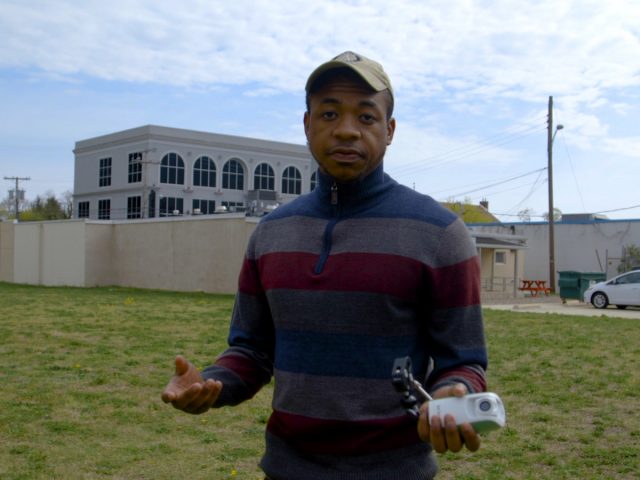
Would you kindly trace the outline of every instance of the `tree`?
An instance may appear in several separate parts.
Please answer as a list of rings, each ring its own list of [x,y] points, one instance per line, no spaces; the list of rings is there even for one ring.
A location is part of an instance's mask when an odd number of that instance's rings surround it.
[[[0,201],[0,217],[15,218],[15,197],[8,194],[5,198]],[[28,207],[28,203],[21,194],[18,198],[18,207],[21,214]]]
[[[534,213],[534,211],[533,210],[529,208],[525,208],[525,209],[519,211],[517,215],[522,222],[530,222],[531,218]]]
[[[71,218],[73,214],[73,191],[68,190],[63,192],[60,198],[60,202],[63,210],[66,216],[65,218]]]
[[[52,192],[46,192],[47,197],[45,198],[39,196],[32,202],[27,210],[21,212],[20,217],[21,221],[31,221],[54,220],[65,219],[70,218],[70,212],[63,203],[56,198]]]
[[[562,217],[562,213],[560,209],[554,207],[553,212],[553,218],[554,222],[560,221]],[[549,220],[549,214],[547,211],[543,216],[544,220],[547,221]]]
[[[631,244],[623,247],[623,253],[620,264],[618,266],[618,272],[623,273],[630,270],[634,268],[640,267],[640,246]]]

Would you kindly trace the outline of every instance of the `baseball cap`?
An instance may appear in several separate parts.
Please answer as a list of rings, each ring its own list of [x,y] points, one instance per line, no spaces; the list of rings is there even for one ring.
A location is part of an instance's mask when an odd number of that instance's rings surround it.
[[[331,70],[339,68],[349,68],[359,75],[374,91],[380,92],[388,89],[393,98],[393,92],[391,83],[381,64],[356,53],[350,51],[346,51],[319,66],[312,72],[307,81],[305,89],[308,93],[316,80],[324,73]]]

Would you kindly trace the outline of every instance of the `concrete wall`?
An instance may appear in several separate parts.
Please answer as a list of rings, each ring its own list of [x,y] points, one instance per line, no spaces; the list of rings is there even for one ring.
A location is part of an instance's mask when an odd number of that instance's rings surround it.
[[[37,285],[98,286],[114,285],[182,291],[203,291],[215,293],[235,293],[247,242],[257,223],[257,219],[236,215],[218,215],[220,216],[172,218],[130,222],[103,222],[87,220],[74,220],[47,222],[0,223],[0,280],[4,281]]]
[[[53,221],[51,222],[28,222],[13,225],[14,250],[13,255],[13,282],[40,285],[58,285],[85,286],[85,224],[81,221]]]
[[[14,227],[13,223],[5,222],[0,222],[0,281],[9,282],[13,282],[14,274]]]
[[[236,293],[237,281],[249,236],[254,229],[257,221],[240,216],[220,216],[210,220],[194,220],[142,222],[114,225],[113,248],[112,256],[117,266],[115,285],[184,291],[201,291],[223,293]]]

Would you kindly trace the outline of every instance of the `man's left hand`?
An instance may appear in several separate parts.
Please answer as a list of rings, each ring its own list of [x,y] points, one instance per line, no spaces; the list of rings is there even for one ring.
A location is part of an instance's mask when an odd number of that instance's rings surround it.
[[[428,418],[428,402],[425,402],[420,409],[420,414],[418,424],[418,431],[419,435],[422,440],[431,444],[435,451],[439,453],[444,453],[448,450],[453,452],[457,452],[461,450],[463,445],[472,452],[478,450],[481,442],[478,434],[468,422],[457,427],[455,418],[451,415],[445,415],[444,426],[438,416],[434,416],[430,426]],[[466,386],[461,383],[443,387],[437,390],[433,395],[433,399],[443,398],[452,396],[461,397],[468,393]]]

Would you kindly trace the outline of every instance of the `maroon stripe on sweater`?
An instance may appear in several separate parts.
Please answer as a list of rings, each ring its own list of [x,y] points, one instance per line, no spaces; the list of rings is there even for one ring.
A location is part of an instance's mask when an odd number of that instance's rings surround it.
[[[245,255],[241,269],[238,282],[238,288],[240,292],[251,295],[258,295],[263,292],[256,266],[256,261],[248,259]]]
[[[408,258],[395,255],[350,252],[350,253],[331,255],[325,264],[322,273],[313,273],[320,256],[306,253],[276,253],[263,255],[260,259],[258,266],[265,290],[274,289],[292,289],[338,291],[360,291],[385,294],[407,299],[415,299],[418,294],[415,288],[419,284],[422,273],[422,263]]]
[[[400,417],[353,422],[311,418],[279,411],[274,411],[269,419],[267,430],[274,435],[284,439],[296,448],[312,454],[353,455],[381,452],[416,444],[421,442],[417,434],[416,423],[405,415]]]
[[[294,252],[265,254],[257,261],[262,284],[250,272],[249,264],[242,271],[249,270],[240,286],[244,293],[259,293],[258,284],[265,289],[291,289],[339,291],[362,291],[385,294],[408,300],[414,300],[425,295],[433,295],[437,308],[462,307],[480,303],[480,267],[477,257],[472,257],[458,264],[436,268],[428,267],[413,259],[396,255],[353,252],[329,256],[323,271],[318,274],[313,272],[319,257],[313,254]],[[426,292],[416,292],[416,285],[422,285],[422,275],[427,275],[429,284],[438,286],[437,290]]]
[[[482,392],[486,391],[486,378],[474,369],[461,367],[456,369],[450,370],[445,373],[438,378],[436,383],[438,384],[446,382],[451,379],[452,380],[463,378],[473,389],[474,393]]]
[[[264,383],[264,375],[262,370],[256,370],[252,362],[242,356],[231,353],[220,356],[215,362],[215,365],[224,367],[233,372],[241,378],[250,392],[252,396],[257,393]]]
[[[472,257],[464,261],[453,265],[437,268],[430,268],[431,284],[439,286],[434,300],[437,308],[450,308],[476,305],[480,303],[480,264],[477,257]]]

